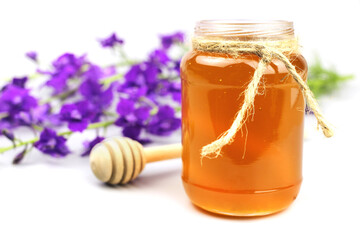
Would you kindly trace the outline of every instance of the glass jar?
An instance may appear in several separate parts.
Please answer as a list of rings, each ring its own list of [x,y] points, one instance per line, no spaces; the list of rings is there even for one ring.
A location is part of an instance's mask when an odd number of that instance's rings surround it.
[[[297,196],[302,180],[302,156],[305,101],[300,88],[281,61],[274,58],[266,69],[260,83],[259,92],[256,96],[253,108],[253,115],[248,116],[244,126],[237,133],[233,142],[222,148],[221,156],[214,158],[201,158],[201,148],[214,141],[230,127],[244,99],[244,91],[251,80],[260,59],[256,54],[244,53],[236,57],[222,52],[210,52],[193,49],[184,56],[181,63],[182,95],[182,138],[183,150],[182,157],[183,165],[182,178],[185,191],[193,203],[202,209],[221,214],[239,216],[252,216],[272,214],[288,207]],[[255,22],[237,20],[233,21],[200,21],[195,28],[195,37],[206,39],[214,39],[238,41],[276,41],[294,38],[293,22],[283,21]],[[304,80],[307,75],[307,65],[303,56],[298,53],[292,53],[286,55]]]

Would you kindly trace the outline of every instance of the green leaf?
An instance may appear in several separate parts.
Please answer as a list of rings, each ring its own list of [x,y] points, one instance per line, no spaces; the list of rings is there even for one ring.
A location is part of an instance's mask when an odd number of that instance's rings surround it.
[[[329,94],[336,90],[346,81],[355,77],[352,75],[341,75],[333,68],[325,68],[322,64],[318,57],[315,62],[309,67],[308,84],[310,88],[316,97],[318,97]]]

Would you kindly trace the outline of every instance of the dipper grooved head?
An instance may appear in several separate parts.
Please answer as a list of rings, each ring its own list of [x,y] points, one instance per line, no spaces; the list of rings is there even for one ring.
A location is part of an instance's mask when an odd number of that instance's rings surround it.
[[[90,153],[90,166],[95,176],[102,182],[113,184],[125,184],[134,179],[140,174],[145,165],[144,151],[141,144],[129,138],[114,137],[97,144]]]

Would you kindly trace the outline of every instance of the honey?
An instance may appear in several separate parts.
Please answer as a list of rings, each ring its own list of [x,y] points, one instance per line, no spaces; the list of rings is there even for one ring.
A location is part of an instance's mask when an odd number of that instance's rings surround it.
[[[290,75],[283,63],[279,60],[273,59],[262,76],[258,95],[256,95],[252,115],[248,116],[245,124],[237,134],[234,141],[223,148],[220,156],[215,158],[200,158],[201,148],[215,140],[225,131],[229,128],[244,100],[244,92],[251,79],[260,60],[259,56],[252,54],[242,54],[236,57],[222,53],[192,50],[183,57],[181,65],[182,91],[182,137],[183,151],[182,155],[183,165],[182,178],[185,190],[191,201],[199,207],[212,212],[229,215],[242,216],[249,216],[266,215],[280,211],[288,207],[296,197],[299,191],[302,179],[302,150],[305,100],[299,86]],[[293,54],[288,57],[302,78],[306,80],[307,66],[305,59],[299,54]],[[247,39],[253,39],[257,32],[255,28],[252,36],[240,33],[238,38]],[[234,26],[241,29],[242,26]]]

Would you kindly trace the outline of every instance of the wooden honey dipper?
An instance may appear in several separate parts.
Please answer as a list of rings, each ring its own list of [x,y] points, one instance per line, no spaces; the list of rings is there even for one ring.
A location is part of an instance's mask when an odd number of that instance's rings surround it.
[[[144,148],[140,143],[129,138],[123,137],[114,137],[105,140],[95,146],[90,153],[90,165],[94,174],[100,181],[111,184],[125,184],[137,177],[143,169],[147,163],[176,158],[181,157],[182,148],[181,144],[174,144]]]

